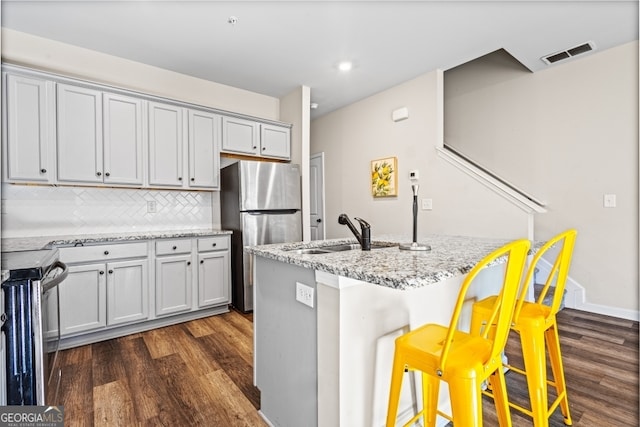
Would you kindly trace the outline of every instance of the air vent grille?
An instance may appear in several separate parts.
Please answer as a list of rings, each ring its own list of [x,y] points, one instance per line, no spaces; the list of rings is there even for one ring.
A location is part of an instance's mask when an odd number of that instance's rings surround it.
[[[549,65],[557,62],[563,60],[588,52],[595,50],[595,46],[593,42],[589,42],[582,44],[563,51],[557,52],[547,56],[541,58],[545,63]]]

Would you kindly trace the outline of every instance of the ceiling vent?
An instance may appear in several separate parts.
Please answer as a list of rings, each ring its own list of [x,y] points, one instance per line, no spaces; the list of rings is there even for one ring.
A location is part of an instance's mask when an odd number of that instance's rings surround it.
[[[548,65],[586,53],[595,50],[595,44],[592,42],[588,42],[583,44],[582,44],[563,51],[557,52],[542,58],[541,59]]]

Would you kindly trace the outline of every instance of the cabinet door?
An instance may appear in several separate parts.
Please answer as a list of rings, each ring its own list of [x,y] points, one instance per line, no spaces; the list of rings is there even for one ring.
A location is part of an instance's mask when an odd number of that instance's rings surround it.
[[[199,254],[198,259],[199,270],[198,273],[198,304],[200,308],[204,307],[228,303],[230,299],[229,253],[228,251],[222,251],[220,252],[215,252]]]
[[[60,329],[61,337],[87,331],[99,329],[106,326],[106,278],[105,263],[73,266],[69,266],[69,273],[66,279],[58,286],[60,314]]]
[[[248,120],[231,117],[223,116],[222,121],[223,125],[222,140],[222,150],[230,152],[256,155],[259,154],[259,134],[258,123]]]
[[[183,183],[183,149],[182,108],[165,104],[149,103],[149,181],[150,185],[182,187]]]
[[[57,127],[58,137],[57,141],[58,181],[97,183],[103,182],[102,114],[101,92],[84,88],[67,85],[59,84],[57,94]]]
[[[148,263],[147,259],[140,259],[107,263],[107,324],[111,326],[129,322],[143,320],[148,318],[148,309],[149,305],[148,296],[148,284],[147,267]]]
[[[53,159],[49,153],[54,141],[54,135],[51,127],[54,115],[53,106],[49,105],[49,100],[53,98],[53,83],[38,79],[6,74],[5,99],[5,124],[6,129],[4,145],[6,176],[9,181],[20,181],[47,182],[54,179],[51,167]]]
[[[179,256],[169,256],[156,258],[156,315],[160,316],[192,310],[192,284],[191,255],[183,255]]]
[[[270,157],[275,157],[279,158],[290,159],[290,129],[285,127],[276,126],[265,124],[261,124],[261,150],[260,155]]]
[[[143,141],[142,120],[142,100],[106,93],[103,96],[104,126],[104,182],[111,184],[122,184],[143,185],[143,178],[142,145]]]
[[[189,110],[189,187],[218,189],[219,185],[219,138],[220,116],[195,110]]]

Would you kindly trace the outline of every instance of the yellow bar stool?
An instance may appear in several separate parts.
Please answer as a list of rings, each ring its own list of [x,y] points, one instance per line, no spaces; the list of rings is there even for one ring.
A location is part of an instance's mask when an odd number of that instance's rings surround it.
[[[556,314],[559,310],[562,300],[577,234],[576,230],[570,229],[552,238],[534,256],[524,280],[514,313],[511,329],[520,335],[525,370],[506,364],[509,369],[526,376],[531,408],[527,409],[510,401],[509,406],[532,417],[535,427],[547,427],[552,413],[560,406],[566,426],[572,424],[569,407],[556,320]],[[529,285],[533,280],[534,273],[538,263],[545,253],[551,253],[552,248],[557,251],[553,265],[540,294],[535,302],[525,302]],[[485,327],[494,323],[491,319],[491,309],[493,302],[499,296],[493,296],[474,303],[472,311],[471,329],[475,334],[488,330],[493,331],[494,327],[489,328]],[[555,387],[557,397],[549,407],[547,389],[548,385]],[[547,379],[546,355],[547,349],[552,370],[553,380]],[[555,286],[550,306],[545,304],[545,299],[555,280]],[[490,395],[493,384],[489,382],[489,389],[485,394]]]
[[[414,424],[422,415],[424,427],[435,426],[436,415],[440,415],[454,422],[456,427],[482,427],[482,398],[481,385],[489,376],[493,379],[496,408],[501,426],[512,426],[510,416],[501,356],[506,342],[524,267],[530,245],[529,240],[516,240],[494,251],[477,263],[464,279],[456,303],[449,327],[433,324],[427,324],[396,338],[386,426],[395,427],[400,394],[404,372],[416,370],[422,372],[423,409],[404,426]],[[501,291],[492,308],[490,318],[496,325],[495,334],[489,339],[488,334],[476,335],[457,330],[458,322],[468,289],[479,272],[490,263],[506,255],[507,259]],[[448,383],[452,410],[451,416],[437,410],[440,380]]]

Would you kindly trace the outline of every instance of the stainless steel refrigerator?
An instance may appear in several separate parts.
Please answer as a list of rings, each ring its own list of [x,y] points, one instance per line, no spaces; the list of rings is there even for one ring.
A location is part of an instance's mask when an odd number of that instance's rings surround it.
[[[246,254],[243,250],[244,246],[302,241],[302,233],[300,168],[296,164],[241,160],[223,168],[221,174],[221,224],[223,229],[232,230],[232,305],[244,312],[253,311],[253,255]]]

